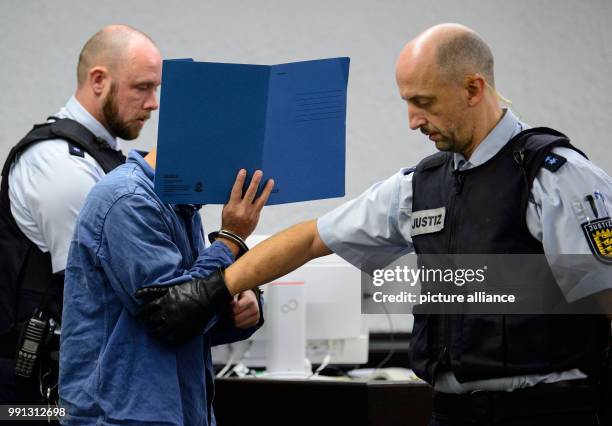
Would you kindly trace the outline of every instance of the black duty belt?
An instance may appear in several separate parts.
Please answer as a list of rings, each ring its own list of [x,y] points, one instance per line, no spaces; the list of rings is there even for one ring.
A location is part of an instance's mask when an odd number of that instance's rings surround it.
[[[435,417],[441,420],[471,423],[493,423],[513,419],[548,414],[577,412],[597,409],[600,401],[600,387],[586,380],[571,380],[548,384],[540,384],[530,388],[520,389],[511,392],[501,391],[474,391],[464,394],[451,394],[439,392],[434,392],[433,403],[433,412]]]

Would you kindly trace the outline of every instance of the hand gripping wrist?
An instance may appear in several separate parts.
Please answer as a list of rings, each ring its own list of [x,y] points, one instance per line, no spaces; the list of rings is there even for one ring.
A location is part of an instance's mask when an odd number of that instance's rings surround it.
[[[175,346],[202,334],[207,324],[215,314],[221,312],[232,298],[225,283],[222,270],[217,270],[204,279],[194,279],[190,281],[170,286],[153,286],[140,289],[136,292],[135,297],[149,301],[137,310],[137,317],[154,336],[166,344]]]

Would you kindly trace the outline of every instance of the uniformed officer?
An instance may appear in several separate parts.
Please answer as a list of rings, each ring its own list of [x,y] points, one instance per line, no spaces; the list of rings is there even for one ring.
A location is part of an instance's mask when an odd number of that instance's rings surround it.
[[[385,265],[405,253],[501,253],[542,254],[553,260],[560,254],[582,254],[608,268],[603,273],[609,275],[612,250],[610,211],[612,200],[612,181],[607,174],[584,157],[561,133],[545,128],[531,128],[516,117],[511,110],[500,107],[494,81],[493,57],[488,46],[476,32],[458,24],[444,24],[432,27],[407,44],[398,59],[396,77],[400,95],[407,102],[410,127],[425,134],[441,151],[377,184],[358,197],[316,220],[296,225],[261,243],[224,272],[213,273],[204,284],[213,297],[201,296],[199,305],[184,316],[206,320],[233,294],[280,277],[312,259],[335,252],[359,268]],[[431,425],[495,424],[516,425],[584,425],[603,424],[601,409],[602,355],[610,334],[610,321],[603,315],[466,315],[459,317],[439,315],[416,315],[412,339],[412,369],[434,387],[434,410]],[[557,283],[550,273],[540,284],[544,289],[558,286],[568,304],[595,294],[607,313],[612,313],[612,281],[595,276],[569,288]],[[151,325],[153,333],[164,335],[183,325],[168,312],[188,306],[177,291],[170,291],[143,309],[140,317]],[[445,211],[445,220],[438,226],[411,232],[414,218],[432,209]],[[196,294],[198,287],[183,283],[183,293]]]
[[[38,125],[11,151],[4,167],[0,200],[0,320],[0,404],[37,404],[57,393],[57,337],[61,315],[63,276],[76,218],[88,192],[99,179],[126,160],[120,150],[119,139],[131,140],[136,138],[152,112],[158,108],[156,93],[161,77],[161,58],[157,47],[146,34],[125,25],[112,25],[102,29],[89,39],[80,53],[77,70],[77,90],[64,107],[44,124]]]

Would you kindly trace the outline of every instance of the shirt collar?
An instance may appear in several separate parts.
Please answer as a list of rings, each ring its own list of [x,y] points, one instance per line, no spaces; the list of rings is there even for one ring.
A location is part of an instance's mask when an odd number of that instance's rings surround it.
[[[141,169],[147,178],[153,183],[154,181],[155,171],[144,158],[148,153],[144,151],[141,151],[133,149],[129,151],[127,158],[126,163],[133,163],[138,165]],[[203,206],[199,204],[171,204],[172,208],[176,211],[185,210],[186,207],[190,216],[196,211],[200,209]]]
[[[111,135],[109,131],[86,110],[74,96],[72,96],[58,115],[63,118],[64,117],[73,119],[84,126],[96,136],[104,139],[112,149],[119,150],[120,148],[119,144],[116,138]]]
[[[155,171],[146,161],[144,157],[147,153],[143,151],[139,151],[133,149],[129,151],[128,156],[126,162],[129,163],[133,163],[137,164],[151,181],[154,181]]]
[[[467,162],[461,153],[454,153],[454,164],[457,169],[459,164],[462,170],[478,166],[484,163],[496,155],[509,140],[528,126],[520,121],[510,109],[504,109],[504,114],[498,123],[476,148]]]

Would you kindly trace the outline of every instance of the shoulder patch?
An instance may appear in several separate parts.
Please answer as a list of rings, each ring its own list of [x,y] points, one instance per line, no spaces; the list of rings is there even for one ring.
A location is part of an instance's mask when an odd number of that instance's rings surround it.
[[[591,249],[596,258],[602,262],[612,264],[612,219],[606,217],[590,222],[586,222],[582,224],[583,231]]]
[[[405,168],[401,171],[404,176],[406,176],[412,173],[416,170],[416,167],[411,167],[409,168]]]
[[[557,154],[551,152],[547,154],[542,163],[542,167],[552,172],[555,172],[568,161],[566,158]]]
[[[71,143],[68,143],[70,156],[71,155],[76,156],[84,158],[85,154],[83,149]]]

